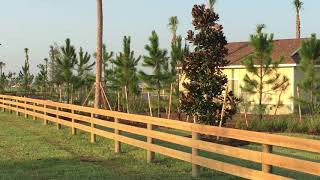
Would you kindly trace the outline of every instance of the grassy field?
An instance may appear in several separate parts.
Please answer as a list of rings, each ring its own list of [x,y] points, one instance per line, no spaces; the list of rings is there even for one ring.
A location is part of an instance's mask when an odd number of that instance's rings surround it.
[[[103,138],[97,138],[97,143],[91,145],[88,133],[80,133],[76,136],[70,135],[70,128],[66,127],[59,131],[52,125],[46,126],[42,125],[42,121],[35,121],[30,119],[26,119],[5,113],[0,113],[0,179],[192,179],[190,174],[191,170],[191,165],[187,163],[157,154],[153,164],[146,163],[146,151],[132,146],[122,145],[123,153],[119,154],[115,154],[113,141]],[[308,159],[316,162],[320,162],[320,155],[298,151],[276,148],[275,153],[288,155],[303,159]],[[261,169],[259,164],[252,163],[211,153],[201,152],[202,155],[208,157],[256,169]],[[238,179],[240,178],[203,168],[201,168],[201,173],[199,179]],[[276,168],[275,173],[284,175],[300,179],[320,179],[317,177]],[[155,143],[190,152],[190,148],[174,145],[158,141]],[[245,147],[252,149],[259,149],[259,146],[253,144]],[[319,137],[310,137],[306,137],[319,139]],[[137,136],[134,138],[143,138]]]

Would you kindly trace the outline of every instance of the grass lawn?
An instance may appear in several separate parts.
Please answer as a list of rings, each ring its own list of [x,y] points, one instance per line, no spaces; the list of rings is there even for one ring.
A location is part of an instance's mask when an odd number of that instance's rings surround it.
[[[93,144],[89,142],[89,134],[80,132],[75,136],[71,135],[70,128],[64,127],[60,130],[56,130],[54,125],[43,126],[42,121],[36,121],[19,117],[5,113],[0,113],[0,179],[105,179],[191,179],[191,164],[157,154],[154,163],[150,164],[146,163],[146,151],[141,149],[126,145],[122,145],[122,154],[115,154],[113,141],[103,138],[97,137],[97,143]],[[208,157],[256,169],[261,169],[260,165],[253,163],[206,152],[201,152],[202,155]],[[281,154],[288,154],[295,157],[320,162],[320,155],[306,152],[276,148],[274,153]],[[202,167],[199,179],[238,179],[240,178],[203,168]],[[320,179],[319,177],[312,176],[291,171],[275,168],[275,173],[284,175],[300,179]],[[190,148],[175,145],[158,141],[155,143],[181,150],[190,151]],[[258,149],[261,147],[253,144],[245,147],[252,149]],[[136,135],[135,138],[143,138]],[[310,138],[320,138],[315,136]]]

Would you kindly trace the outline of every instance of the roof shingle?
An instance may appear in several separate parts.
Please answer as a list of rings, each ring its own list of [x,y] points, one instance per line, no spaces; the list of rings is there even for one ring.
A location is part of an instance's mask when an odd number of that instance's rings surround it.
[[[274,59],[279,59],[284,56],[284,60],[283,64],[297,64],[298,59],[296,57],[298,56],[293,56],[298,50],[303,39],[300,40],[296,39],[281,39],[277,40],[274,40],[273,52],[272,53],[271,57]],[[234,42],[232,43],[228,43],[227,47],[229,51],[228,53],[229,53],[227,57],[230,62],[229,65],[242,65],[241,61],[248,55],[252,53],[254,49],[250,46],[249,42]]]

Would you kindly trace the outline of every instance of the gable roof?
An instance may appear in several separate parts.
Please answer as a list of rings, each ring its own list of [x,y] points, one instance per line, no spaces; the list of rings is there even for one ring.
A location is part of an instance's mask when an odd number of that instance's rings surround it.
[[[283,64],[297,64],[299,60],[297,53],[300,47],[301,42],[306,39],[297,40],[299,39],[280,39],[278,40],[274,40],[273,45],[273,51],[271,55],[272,59],[279,59],[284,56],[284,60]],[[248,55],[252,53],[254,49],[250,46],[249,42],[234,42],[232,43],[228,43],[227,47],[228,49],[228,54],[227,58],[230,62],[229,65],[242,65],[241,61]]]

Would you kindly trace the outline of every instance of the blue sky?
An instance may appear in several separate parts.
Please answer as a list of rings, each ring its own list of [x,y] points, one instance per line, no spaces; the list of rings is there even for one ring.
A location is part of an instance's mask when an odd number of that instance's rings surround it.
[[[82,47],[91,53],[95,52],[96,34],[96,0],[20,0],[18,1],[0,0],[0,41],[3,45],[0,48],[0,60],[7,64],[5,71],[19,71],[24,60],[24,47],[30,48],[30,59],[32,73],[37,71],[36,65],[42,62],[43,58],[48,57],[49,46],[55,42],[62,44],[66,38],[70,38],[72,42],[77,48]],[[117,52],[121,50],[122,37],[129,34],[132,38],[132,47],[136,52],[136,54],[145,54],[144,47],[152,30],[156,30],[160,37],[160,43],[163,48],[169,47],[171,37],[167,25],[169,16],[177,15],[180,21],[179,34],[185,36],[187,30],[191,28],[191,9],[194,4],[199,4],[206,3],[206,0],[104,0],[104,41],[107,45],[108,49]],[[253,33],[257,24],[265,23],[267,27],[266,31],[274,33],[275,38],[295,38],[295,12],[291,0],[218,0],[217,4],[215,8],[220,15],[220,22],[224,27],[225,34],[229,42],[236,41],[244,41],[248,40],[249,34]],[[320,5],[320,1],[316,0],[304,0],[304,7],[302,11],[302,37],[308,36],[312,33],[318,33],[320,28],[320,24],[317,18]]]

